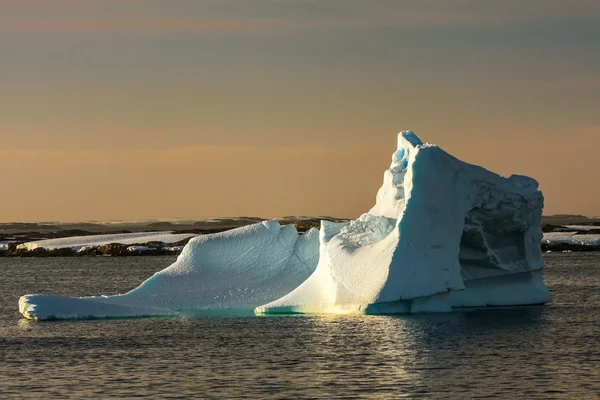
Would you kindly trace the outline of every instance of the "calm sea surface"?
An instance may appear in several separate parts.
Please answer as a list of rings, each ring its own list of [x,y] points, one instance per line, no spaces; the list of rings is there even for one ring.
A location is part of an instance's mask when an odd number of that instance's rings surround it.
[[[17,309],[18,296],[28,293],[51,293],[69,295],[115,294],[125,292],[176,259],[172,257],[0,259],[0,398],[104,398],[108,397],[273,398],[354,398],[377,399],[406,398],[523,398],[598,399],[600,395],[600,253],[555,253],[544,256],[548,267],[544,275],[554,300],[547,306],[465,312],[395,316],[299,316],[220,318],[171,318],[32,323],[21,319]]]

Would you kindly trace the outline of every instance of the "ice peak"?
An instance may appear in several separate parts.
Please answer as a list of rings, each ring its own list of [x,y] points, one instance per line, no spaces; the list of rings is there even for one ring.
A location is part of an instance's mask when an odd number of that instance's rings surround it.
[[[412,154],[416,153],[423,143],[412,130],[401,131],[398,135],[398,144],[397,149],[392,156],[392,162],[389,169],[384,174],[384,181],[382,186],[379,190],[376,199],[376,204],[368,213],[378,216],[384,216],[390,218],[397,218],[401,210],[404,206],[405,191],[404,182],[410,160]]]
[[[417,135],[411,130],[407,130],[405,131],[401,131],[398,135],[398,148],[415,147],[423,144]]]

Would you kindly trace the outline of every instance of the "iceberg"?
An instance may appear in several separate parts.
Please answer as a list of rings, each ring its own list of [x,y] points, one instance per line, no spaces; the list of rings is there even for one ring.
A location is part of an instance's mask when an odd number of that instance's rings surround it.
[[[252,312],[255,307],[278,298],[291,291],[314,271],[318,261],[318,231],[313,229],[300,236],[293,225],[281,226],[275,220],[259,223],[220,233],[193,237],[185,247],[175,263],[152,276],[135,289],[123,295],[73,298],[43,294],[22,296],[19,301],[20,312],[27,318],[37,320],[142,317],[151,316],[168,316],[208,310],[231,310]]]
[[[282,298],[257,308],[257,313],[347,313],[351,312],[386,313],[433,311],[449,311],[455,307],[507,306],[541,304],[549,301],[549,294],[542,277],[543,263],[540,244],[542,239],[541,222],[543,198],[536,181],[528,177],[516,175],[504,178],[483,168],[460,161],[436,146],[422,143],[412,131],[406,131],[399,134],[397,151],[393,154],[391,167],[384,173],[384,182],[378,193],[375,206],[357,220],[346,223],[322,222],[320,236],[320,258],[316,270],[304,283]]]
[[[434,145],[424,144],[411,130],[398,134],[398,145],[377,196],[375,206],[356,220],[338,223],[322,221],[320,230],[313,229],[301,236],[292,225],[281,226],[275,221],[267,221],[222,233],[192,238],[174,264],[145,281],[141,286],[123,295],[74,298],[45,295],[25,295],[19,301],[20,312],[27,318],[36,319],[170,315],[199,310],[253,310],[258,314],[307,313],[372,313],[443,312],[462,307],[510,306],[543,304],[551,300],[542,275],[544,265],[541,255],[543,196],[535,179],[518,175],[505,178],[481,167],[462,162]]]

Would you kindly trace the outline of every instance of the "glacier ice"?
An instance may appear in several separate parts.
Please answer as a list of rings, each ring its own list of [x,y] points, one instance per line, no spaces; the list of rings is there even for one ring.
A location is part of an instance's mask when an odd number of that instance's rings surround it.
[[[540,304],[549,301],[549,293],[543,282],[541,248],[542,232],[540,227],[543,197],[534,178],[516,175],[505,178],[477,166],[460,161],[434,145],[425,144],[410,130],[398,135],[398,146],[372,209],[354,221],[339,223],[322,221],[320,232],[314,229],[300,236],[293,226],[281,226],[273,220],[222,233],[193,238],[174,264],[150,278],[139,287],[124,295],[73,298],[44,295],[26,295],[19,300],[20,310],[25,317],[35,319],[172,315],[186,310],[253,309],[259,314],[296,313],[387,313],[449,311],[457,307],[505,306]]]

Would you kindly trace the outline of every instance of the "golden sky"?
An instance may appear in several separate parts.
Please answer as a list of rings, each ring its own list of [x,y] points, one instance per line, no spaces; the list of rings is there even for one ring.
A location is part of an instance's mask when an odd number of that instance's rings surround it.
[[[434,143],[459,158],[505,175],[524,174],[537,178],[546,197],[546,213],[577,213],[600,216],[600,186],[596,182],[600,161],[600,3],[588,1],[398,1],[310,0],[200,1],[111,0],[42,2],[0,0],[0,167],[4,177],[0,190],[0,221],[67,221],[234,216],[328,215],[354,218],[371,207],[401,130],[412,128],[423,141]]]

